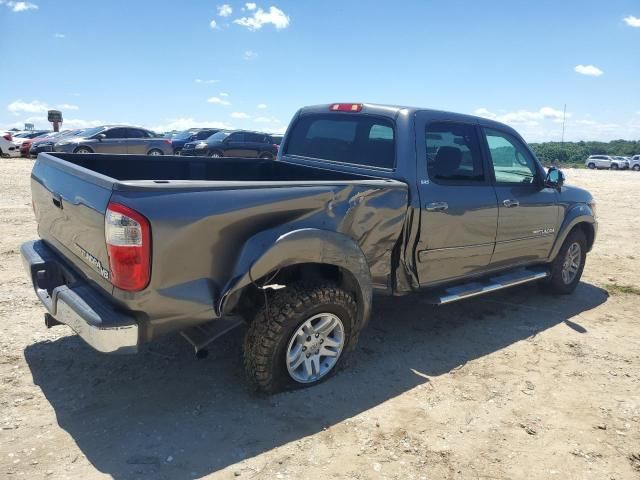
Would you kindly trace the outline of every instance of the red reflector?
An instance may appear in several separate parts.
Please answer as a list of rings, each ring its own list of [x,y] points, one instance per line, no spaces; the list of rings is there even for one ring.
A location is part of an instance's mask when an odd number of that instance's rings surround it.
[[[349,103],[343,104],[341,103],[331,104],[330,109],[331,111],[350,112],[359,112],[362,110],[363,106],[362,104],[355,104]]]
[[[134,210],[123,205],[110,202],[105,213],[105,236],[109,258],[112,285],[120,289],[130,291],[141,291],[148,285],[150,278],[151,248],[151,235],[149,222],[146,218]]]

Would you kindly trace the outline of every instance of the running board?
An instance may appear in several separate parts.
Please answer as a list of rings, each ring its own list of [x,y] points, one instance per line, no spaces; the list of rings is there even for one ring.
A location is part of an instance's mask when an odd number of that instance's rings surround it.
[[[543,279],[550,274],[545,270],[518,269],[476,281],[453,286],[435,291],[429,302],[438,305],[443,305],[469,298],[493,292],[514,286]]]

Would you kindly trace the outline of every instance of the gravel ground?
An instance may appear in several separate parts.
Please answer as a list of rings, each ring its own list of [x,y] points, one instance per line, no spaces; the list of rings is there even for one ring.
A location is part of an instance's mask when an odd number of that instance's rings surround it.
[[[28,283],[19,258],[19,244],[37,236],[30,204],[29,177],[32,160],[3,158],[0,184],[0,478],[95,479],[284,478],[419,479],[640,479],[640,253],[637,242],[640,237],[640,173],[578,170],[567,170],[568,183],[590,188],[598,200],[600,232],[578,290],[569,297],[544,296],[536,287],[526,286],[440,308],[429,306],[418,295],[398,299],[376,298],[373,317],[349,369],[316,388],[263,398],[251,392],[243,376],[240,352],[241,330],[218,341],[207,359],[197,361],[187,344],[178,336],[167,337],[135,356],[115,357],[95,353],[64,326],[46,330],[42,309]]]

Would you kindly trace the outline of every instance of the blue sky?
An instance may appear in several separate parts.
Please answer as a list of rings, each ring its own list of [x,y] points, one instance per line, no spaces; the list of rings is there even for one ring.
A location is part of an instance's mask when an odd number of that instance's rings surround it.
[[[130,123],[162,130],[207,125],[282,131],[299,106],[340,101],[358,101],[419,106],[487,116],[511,124],[530,141],[560,140],[563,104],[567,104],[566,139],[607,140],[617,138],[640,139],[640,3],[636,0],[442,1],[412,0],[392,2],[329,0],[302,0],[255,2],[188,0],[177,2],[111,0],[107,2],[58,0],[23,2],[0,0],[1,61],[0,128],[7,128],[29,121],[46,128],[46,108],[58,107],[63,111],[66,128],[108,123]]]

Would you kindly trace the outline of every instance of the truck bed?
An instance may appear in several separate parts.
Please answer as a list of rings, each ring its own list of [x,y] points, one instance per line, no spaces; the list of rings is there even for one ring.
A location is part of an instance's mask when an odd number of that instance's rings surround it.
[[[199,157],[130,155],[42,153],[42,158],[57,158],[119,181],[166,181],[170,180],[183,181],[189,180],[206,181],[278,182],[319,181],[339,181],[370,180],[376,177],[341,171],[321,168],[309,165],[302,165],[270,160],[250,158],[221,158]]]
[[[97,291],[107,296],[118,308],[136,316],[141,327],[141,340],[148,340],[161,333],[182,329],[218,317],[223,294],[238,280],[238,265],[248,261],[246,256],[262,250],[292,232],[325,232],[354,243],[366,258],[374,287],[387,288],[390,277],[392,250],[399,241],[407,213],[408,186],[403,182],[325,168],[267,160],[236,158],[215,158],[89,154],[83,155],[47,153],[39,155],[32,172],[32,197],[38,223],[38,233],[47,245]],[[110,203],[125,205],[148,219],[151,229],[151,275],[148,287],[139,292],[124,292],[113,286],[108,272],[109,262],[104,232],[105,213]],[[310,242],[305,248],[319,250],[318,246]],[[312,253],[300,253],[302,260]]]

